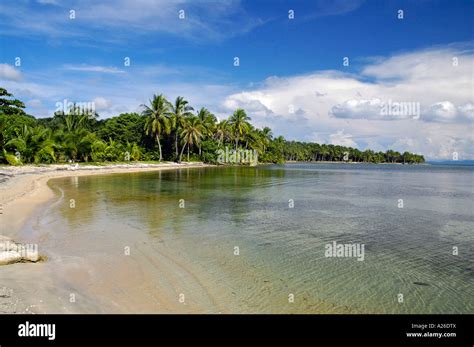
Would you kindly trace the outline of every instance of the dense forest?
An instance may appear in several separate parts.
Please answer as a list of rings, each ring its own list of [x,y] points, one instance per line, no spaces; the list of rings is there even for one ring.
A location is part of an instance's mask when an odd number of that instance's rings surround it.
[[[147,161],[202,161],[212,163],[217,163],[219,149],[250,150],[258,154],[258,162],[281,163],[285,161],[337,161],[383,163],[424,163],[423,156],[407,152],[401,153],[391,150],[384,153],[370,150],[361,151],[354,148],[335,145],[287,141],[282,136],[274,137],[270,128],[259,129],[250,124],[251,119],[243,109],[238,109],[226,119],[219,121],[207,108],[193,109],[183,97],[177,97],[173,104],[162,95],[154,95],[148,104],[141,106],[141,113],[125,113],[106,119],[99,119],[99,115],[95,112],[73,105],[66,111],[56,111],[53,117],[43,118],[36,118],[26,113],[24,103],[16,99],[5,88],[0,88],[0,163],[15,165],[30,163],[98,162]]]

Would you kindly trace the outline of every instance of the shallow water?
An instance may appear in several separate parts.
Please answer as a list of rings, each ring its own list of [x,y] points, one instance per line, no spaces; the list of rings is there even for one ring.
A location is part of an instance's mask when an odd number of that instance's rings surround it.
[[[206,287],[212,300],[194,294],[194,304],[201,304],[202,312],[277,313],[474,313],[474,212],[473,167],[329,164],[289,164],[282,166],[273,165],[254,168],[213,168],[61,178],[52,180],[50,185],[64,196],[43,212],[39,223],[34,228],[52,254],[61,255],[61,244],[67,244],[68,257],[106,259],[113,253],[117,255],[134,240],[166,245],[168,256],[192,267],[192,275],[200,287]],[[325,257],[325,245],[333,243],[364,245],[364,258],[361,262],[355,257]],[[193,300],[194,288],[177,288],[176,280],[173,290]],[[453,255],[453,246],[458,248],[458,255]]]

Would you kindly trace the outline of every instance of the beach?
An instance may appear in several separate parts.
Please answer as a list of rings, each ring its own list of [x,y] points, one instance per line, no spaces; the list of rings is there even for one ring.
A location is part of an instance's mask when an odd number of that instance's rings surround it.
[[[163,298],[155,300],[158,306],[149,305],[149,300],[146,299],[147,275],[143,270],[148,264],[133,262],[120,263],[121,257],[114,262],[109,256],[109,262],[115,271],[111,271],[105,267],[101,273],[96,273],[91,263],[75,263],[73,267],[63,264],[61,260],[49,255],[48,261],[33,263],[18,263],[0,266],[0,313],[58,313],[129,312],[130,307],[141,312],[175,312],[179,308],[158,303],[171,301]],[[22,229],[28,219],[39,207],[55,200],[56,194],[47,184],[50,179],[64,177],[75,177],[95,175],[104,175],[207,167],[211,165],[197,163],[129,164],[116,164],[96,166],[92,165],[59,165],[37,166],[29,165],[17,167],[9,166],[0,166],[0,200],[1,212],[0,237],[8,238],[17,242],[29,242],[28,237],[23,234]],[[95,300],[75,300],[75,295],[80,295],[67,290],[68,283],[84,282],[88,276],[97,276],[102,278],[103,286],[95,285],[96,294],[100,296],[102,291],[122,292],[128,289],[105,288],[115,282],[113,278],[109,281],[104,280],[108,276],[125,276],[132,289],[137,290],[135,297],[130,296],[127,303],[110,304],[113,298],[103,305]],[[172,259],[162,263],[160,267],[164,272],[176,270]],[[140,252],[147,253],[145,242],[141,246]],[[58,289],[57,282],[58,276],[64,287]],[[41,240],[38,245],[39,253],[43,256]],[[140,283],[139,287],[134,285]]]
[[[0,266],[0,312],[7,313],[248,313],[301,313],[305,314],[338,313],[464,313],[473,311],[466,299],[472,297],[472,270],[469,251],[474,241],[472,234],[472,168],[437,165],[401,165],[293,163],[282,165],[265,165],[254,167],[159,164],[155,166],[59,167],[54,166],[9,168],[1,172],[0,196],[3,207],[1,234],[23,244],[37,244],[39,253],[47,259],[35,263],[23,262]],[[361,246],[357,256],[327,256],[327,246],[336,244]],[[396,298],[402,292],[406,304],[400,304]],[[460,253],[453,256],[452,245],[459,247]]]

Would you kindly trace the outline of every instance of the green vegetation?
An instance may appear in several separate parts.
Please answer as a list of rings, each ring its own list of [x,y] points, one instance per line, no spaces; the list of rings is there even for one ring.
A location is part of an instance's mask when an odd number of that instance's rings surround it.
[[[290,142],[282,140],[284,143],[282,150],[286,161],[345,161],[358,162],[381,163],[424,163],[424,156],[407,152],[401,153],[391,150],[385,152],[375,152],[371,150],[361,151],[355,148],[336,145],[331,145],[312,143],[306,143],[291,141]]]
[[[147,105],[143,105],[141,114],[127,113],[100,121],[96,113],[73,106],[66,112],[56,112],[53,117],[36,119],[24,112],[25,105],[0,87],[0,163],[15,165],[27,163],[53,163],[74,161],[83,162],[152,161],[182,161],[184,153],[186,161],[200,161],[216,163],[219,149],[227,148],[257,151],[260,162],[309,161],[338,161],[384,163],[424,163],[424,157],[407,152],[402,154],[391,150],[384,153],[367,150],[362,152],[354,148],[332,145],[287,141],[281,136],[274,138],[270,128],[257,129],[250,123],[251,119],[243,109],[237,109],[228,119],[219,121],[210,111],[204,108],[195,111],[183,97],[178,97],[173,105],[162,94],[154,95]]]

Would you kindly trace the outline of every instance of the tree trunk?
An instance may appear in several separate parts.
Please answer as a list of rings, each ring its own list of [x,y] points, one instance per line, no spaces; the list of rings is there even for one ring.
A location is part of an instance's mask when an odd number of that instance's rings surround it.
[[[156,139],[159,147],[159,160],[161,163],[162,159],[162,151],[161,144],[159,139],[159,135],[156,135]]]
[[[176,156],[176,159],[178,159],[179,151],[179,129],[177,124],[176,126],[176,130],[174,136],[174,144]]]
[[[189,163],[189,150],[190,146],[188,146],[187,149],[187,160]]]
[[[186,143],[185,143],[182,148],[181,152],[179,156],[179,162],[181,162],[181,160],[184,150],[186,147]]]
[[[179,154],[178,141],[178,129],[176,129],[175,138],[175,149],[176,157],[177,159]]]

